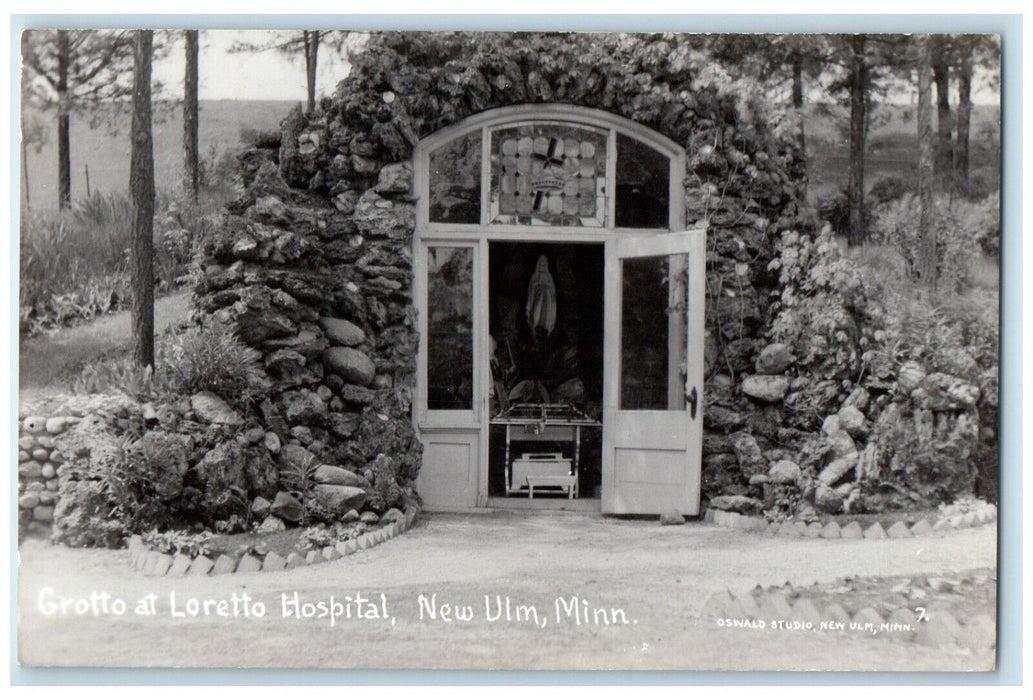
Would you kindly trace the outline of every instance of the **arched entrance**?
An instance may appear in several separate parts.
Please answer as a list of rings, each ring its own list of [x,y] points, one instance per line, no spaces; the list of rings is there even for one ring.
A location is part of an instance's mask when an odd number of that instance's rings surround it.
[[[668,138],[607,112],[563,105],[523,105],[484,112],[434,134],[418,144],[414,156],[414,190],[418,199],[414,245],[414,295],[420,326],[414,419],[425,448],[418,489],[430,508],[448,509],[493,506],[571,508],[617,513],[698,512],[700,485],[704,231],[684,231],[684,150]]]

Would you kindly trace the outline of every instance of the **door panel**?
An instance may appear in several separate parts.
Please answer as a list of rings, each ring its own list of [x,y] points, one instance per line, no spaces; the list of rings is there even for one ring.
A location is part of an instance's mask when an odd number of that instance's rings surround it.
[[[421,469],[417,482],[417,490],[429,510],[472,507],[476,505],[478,484],[477,452],[479,431],[425,429],[420,432],[424,450]]]
[[[415,405],[418,429],[424,452],[417,487],[426,508],[442,510],[475,507],[478,501],[480,436],[483,408],[479,400],[481,380],[477,367],[483,350],[478,340],[481,329],[480,289],[482,284],[479,247],[466,242],[436,241],[420,246],[415,263],[414,291],[420,305],[420,349],[417,366],[417,395]]]
[[[701,230],[682,233],[619,239],[608,245],[606,264],[606,330],[604,398],[603,512],[652,514],[673,510],[689,515],[698,514],[700,493],[702,422],[701,408],[705,233]]]

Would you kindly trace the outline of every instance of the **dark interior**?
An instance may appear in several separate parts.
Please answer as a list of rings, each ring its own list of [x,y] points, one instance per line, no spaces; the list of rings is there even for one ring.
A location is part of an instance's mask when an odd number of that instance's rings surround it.
[[[507,407],[511,393],[515,402],[555,402],[568,403],[595,420],[601,421],[603,360],[604,266],[603,244],[491,243],[489,247],[489,331],[495,343],[492,371],[494,391],[489,413],[494,416]],[[551,331],[530,327],[527,310],[529,287],[543,255],[555,288],[555,320]],[[582,428],[578,477],[581,498],[597,496],[601,470],[601,428]],[[492,425],[489,438],[489,495],[505,496],[505,427]],[[568,441],[533,445],[533,451],[562,452],[565,457],[572,457],[573,447]],[[514,444],[513,454],[520,454],[521,446]]]

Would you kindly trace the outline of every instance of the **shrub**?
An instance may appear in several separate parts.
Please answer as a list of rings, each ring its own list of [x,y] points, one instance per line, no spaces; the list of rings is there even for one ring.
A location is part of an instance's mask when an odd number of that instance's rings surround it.
[[[995,193],[975,202],[941,195],[935,199],[934,221],[937,243],[939,280],[944,285],[960,290],[972,284],[978,262],[983,256],[998,257],[1000,249],[999,196]],[[879,208],[870,231],[870,242],[879,245],[890,245],[899,251],[908,262],[909,274],[916,278],[918,266],[920,204],[918,197],[909,193]]]
[[[162,346],[157,370],[164,385],[174,394],[187,395],[202,391],[211,391],[233,405],[243,408],[263,398],[268,390],[268,383],[260,362],[261,354],[239,340],[231,326],[213,321],[203,326],[191,328],[180,334],[172,334]]]
[[[269,387],[260,362],[261,355],[238,339],[230,326],[210,320],[206,325],[179,331],[170,330],[159,338],[155,348],[155,368],[138,369],[128,355],[102,360],[85,366],[73,383],[74,393],[97,393],[122,392],[138,398],[152,398],[165,395],[188,396],[201,391],[210,391],[242,410],[265,397]]]

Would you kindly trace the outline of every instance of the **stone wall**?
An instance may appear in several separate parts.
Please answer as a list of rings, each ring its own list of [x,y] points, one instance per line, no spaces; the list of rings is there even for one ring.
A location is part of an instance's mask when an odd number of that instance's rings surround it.
[[[20,534],[49,534],[59,493],[58,469],[64,461],[64,457],[55,442],[68,428],[81,420],[81,415],[19,415],[18,466],[18,518]]]

